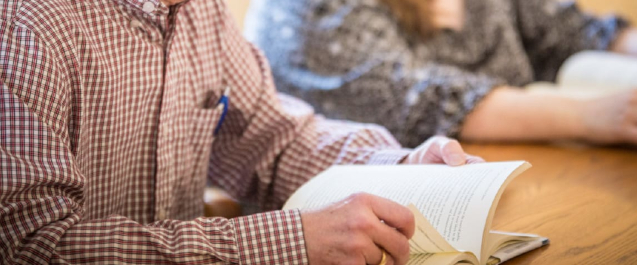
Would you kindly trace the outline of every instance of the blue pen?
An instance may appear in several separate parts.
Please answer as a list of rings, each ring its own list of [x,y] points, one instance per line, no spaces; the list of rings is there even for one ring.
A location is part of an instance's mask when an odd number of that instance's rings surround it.
[[[218,110],[222,109],[222,113],[214,131],[214,135],[217,135],[222,125],[228,110],[229,102],[230,87],[228,85],[221,97],[217,103],[217,108]]]

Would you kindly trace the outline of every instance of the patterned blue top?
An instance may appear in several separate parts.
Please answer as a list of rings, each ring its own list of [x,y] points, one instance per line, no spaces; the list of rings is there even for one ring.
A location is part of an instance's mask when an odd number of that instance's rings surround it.
[[[553,80],[559,67],[568,56],[586,49],[607,49],[620,29],[628,25],[617,17],[595,18],[580,11],[575,4],[546,0],[468,0],[465,5],[467,9],[464,29],[458,32],[446,31],[426,40],[412,37],[399,27],[395,18],[387,8],[376,0],[253,0],[246,23],[247,37],[263,49],[271,63],[278,90],[304,98],[320,112],[331,118],[347,119],[384,125],[406,146],[415,146],[430,136],[436,134],[455,136],[459,133],[465,117],[487,93],[497,86],[505,84],[517,86],[540,80]]]

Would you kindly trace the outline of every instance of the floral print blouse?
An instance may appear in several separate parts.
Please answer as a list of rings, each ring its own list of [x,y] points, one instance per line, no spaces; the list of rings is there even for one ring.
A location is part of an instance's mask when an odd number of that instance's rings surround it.
[[[533,81],[549,81],[554,79],[558,69],[565,59],[577,52],[589,49],[607,49],[622,28],[628,26],[624,20],[614,17],[596,18],[580,11],[574,2],[560,2],[552,0],[466,0],[465,25],[461,31],[444,31],[429,39],[416,38],[402,31],[390,10],[377,0],[253,0],[246,23],[246,36],[264,51],[271,64],[277,87],[280,91],[304,98],[328,117],[380,124],[386,127],[406,146],[416,146],[431,135],[457,136],[468,113],[495,87],[502,85],[522,86]]]

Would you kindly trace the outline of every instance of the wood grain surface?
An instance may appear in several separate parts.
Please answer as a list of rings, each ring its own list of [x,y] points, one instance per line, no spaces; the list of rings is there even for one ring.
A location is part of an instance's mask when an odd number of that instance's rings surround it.
[[[520,264],[637,264],[637,150],[633,149],[538,145],[487,145],[463,144],[467,152],[481,156],[488,161],[515,160],[527,160],[534,166],[523,173],[508,186],[501,199],[493,223],[493,229],[514,232],[534,233],[547,237],[552,241],[550,245],[518,257],[506,263],[507,265]]]

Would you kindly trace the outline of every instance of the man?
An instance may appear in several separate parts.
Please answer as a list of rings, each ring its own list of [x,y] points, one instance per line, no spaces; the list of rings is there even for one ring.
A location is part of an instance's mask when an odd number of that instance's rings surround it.
[[[228,15],[223,0],[161,1],[156,0],[34,1],[3,1],[0,11],[0,193],[0,254],[2,264],[95,263],[173,263],[312,264],[333,263],[404,264],[408,257],[407,240],[414,231],[413,217],[403,206],[371,195],[360,194],[316,212],[276,211],[233,219],[201,218],[203,189],[207,178],[237,197],[260,202],[266,210],[279,208],[289,195],[304,182],[332,164],[417,163],[443,163],[458,165],[480,159],[465,155],[457,142],[435,137],[414,151],[402,149],[385,130],[377,126],[325,120],[314,115],[313,110],[296,99],[276,94],[267,64],[259,52],[243,40]],[[227,113],[219,102],[227,86],[230,100]]]

